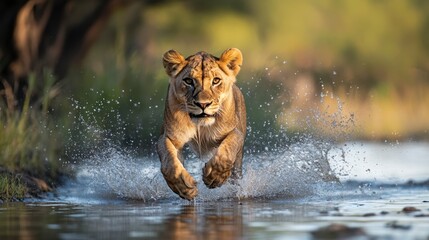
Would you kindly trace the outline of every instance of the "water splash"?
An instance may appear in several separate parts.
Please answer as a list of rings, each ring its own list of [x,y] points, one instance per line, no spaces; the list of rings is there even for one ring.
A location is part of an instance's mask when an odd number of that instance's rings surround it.
[[[288,124],[287,111],[276,113],[269,102],[284,99],[279,85],[279,91],[257,109],[248,105],[249,111],[258,110],[271,117],[261,121],[249,122],[248,132],[243,163],[243,178],[234,184],[228,183],[219,188],[209,189],[204,186],[201,176],[204,164],[207,160],[201,160],[193,155],[188,156],[184,166],[197,181],[199,191],[197,201],[215,201],[221,199],[265,198],[309,196],[314,193],[316,184],[328,181],[336,181],[338,176],[348,175],[348,170],[343,149],[337,145],[334,140],[307,133],[299,132],[292,133],[281,122]],[[154,151],[141,157],[133,151],[122,147],[125,133],[131,128],[128,122],[132,117],[128,118],[120,113],[117,107],[119,103],[118,99],[104,97],[94,105],[74,101],[75,107],[83,112],[75,117],[79,129],[69,133],[79,135],[70,148],[71,158],[78,159],[76,166],[77,181],[73,184],[81,190],[73,192],[86,196],[122,198],[149,201],[179,198],[168,188],[161,174],[159,161]],[[306,126],[313,131],[312,126],[322,126],[321,130],[330,129],[337,133],[336,137],[346,135],[345,131],[354,118],[344,118],[342,106],[338,99],[333,106],[337,111],[321,109],[307,103],[308,93],[299,91],[304,97],[297,102],[289,106],[299,113],[302,121],[297,123]],[[91,142],[91,146],[84,148],[78,148],[83,140]],[[251,99],[256,92],[250,90],[250,85],[248,90],[242,90]],[[321,101],[329,98],[323,94],[320,94]],[[114,119],[118,123],[112,124],[109,119]],[[331,163],[334,159],[336,163],[332,169]],[[105,127],[114,126],[116,131]],[[302,115],[303,109],[307,110],[306,115]],[[100,112],[105,114],[94,118]]]
[[[325,144],[315,140],[308,140],[307,142],[292,144],[286,149],[275,153],[265,152],[245,156],[243,162],[243,178],[233,184],[228,182],[219,188],[209,189],[204,186],[201,175],[205,161],[194,156],[185,161],[185,167],[195,178],[198,183],[199,194],[196,200],[201,201],[232,200],[247,198],[256,198],[299,197],[311,195],[317,183],[336,180],[335,173],[330,167],[325,151],[320,148]],[[109,146],[83,161],[77,168],[77,182],[73,187],[79,186],[80,193],[84,193],[86,197],[103,198],[115,197],[146,201],[150,201],[179,198],[168,188],[161,174],[159,160],[155,157],[149,157],[137,158],[128,153],[113,146]]]

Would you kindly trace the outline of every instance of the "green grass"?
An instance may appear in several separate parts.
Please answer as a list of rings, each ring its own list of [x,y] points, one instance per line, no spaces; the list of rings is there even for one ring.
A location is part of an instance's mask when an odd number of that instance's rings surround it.
[[[23,198],[26,188],[14,175],[24,174],[41,179],[49,183],[54,183],[61,173],[62,164],[59,161],[63,142],[59,141],[59,134],[52,130],[52,120],[49,116],[47,109],[54,88],[49,87],[54,82],[46,75],[43,80],[42,93],[41,97],[34,99],[30,99],[35,88],[35,77],[30,77],[29,86],[24,103],[21,110],[17,110],[10,100],[5,102],[4,97],[0,97],[0,168],[5,174],[0,175],[1,186],[0,187],[0,199],[11,199],[11,196],[18,198]],[[13,99],[11,92],[6,88],[5,94],[6,98]]]
[[[11,174],[3,173],[1,174],[0,175],[0,200],[5,201],[9,201],[19,199],[23,199],[25,196],[27,192],[27,187],[23,184],[18,176],[12,176]]]

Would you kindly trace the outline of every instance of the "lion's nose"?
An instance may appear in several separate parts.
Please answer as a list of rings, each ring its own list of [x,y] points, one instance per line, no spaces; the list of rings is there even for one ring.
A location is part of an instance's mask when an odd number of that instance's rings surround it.
[[[195,102],[195,104],[199,107],[204,110],[206,108],[213,103],[211,102]]]

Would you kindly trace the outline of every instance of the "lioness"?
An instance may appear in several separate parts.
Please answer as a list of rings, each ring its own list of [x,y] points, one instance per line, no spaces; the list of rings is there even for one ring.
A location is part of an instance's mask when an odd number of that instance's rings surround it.
[[[202,170],[204,184],[209,188],[220,187],[228,178],[231,174],[236,178],[241,177],[241,172],[243,152],[243,147],[246,131],[246,112],[244,98],[240,90],[235,84],[236,78],[242,63],[242,55],[239,49],[232,48],[227,50],[218,58],[205,52],[199,52],[185,59],[181,54],[174,50],[167,51],[163,57],[163,65],[170,78],[164,113],[164,120],[161,135],[157,145],[157,150],[161,163],[161,171],[169,187],[182,198],[189,200],[195,198],[198,192],[195,179],[184,169],[181,151],[186,143],[200,156],[212,153],[213,157],[207,162]]]

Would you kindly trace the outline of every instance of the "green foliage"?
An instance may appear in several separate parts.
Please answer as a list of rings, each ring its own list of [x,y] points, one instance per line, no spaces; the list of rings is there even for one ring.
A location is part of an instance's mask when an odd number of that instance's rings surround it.
[[[172,48],[188,56],[203,49],[218,56],[228,47],[239,47],[244,55],[244,63],[237,83],[245,92],[249,114],[249,120],[256,132],[263,132],[268,124],[285,125],[280,115],[293,111],[297,84],[302,77],[310,76],[316,96],[323,91],[330,91],[343,97],[343,101],[354,101],[351,105],[358,106],[361,116],[369,116],[371,109],[365,99],[376,94],[375,102],[385,97],[396,96],[397,89],[412,89],[417,85],[428,85],[429,59],[428,43],[429,15],[429,5],[422,1],[375,1],[371,0],[353,1],[284,1],[278,0],[256,1],[220,1],[206,2],[192,1],[168,1],[152,5],[145,5],[137,1],[116,13],[111,19],[106,29],[89,53],[81,69],[72,72],[68,77],[68,95],[91,108],[96,108],[107,99],[116,99],[119,103],[113,111],[123,117],[120,122],[108,115],[111,109],[106,107],[86,117],[95,119],[92,124],[109,131],[127,123],[126,131],[119,133],[118,141],[148,149],[156,138],[162,117],[163,101],[167,90],[168,78],[162,67],[161,57],[164,52]],[[321,99],[313,96],[308,104],[316,108]],[[418,98],[407,100],[408,104],[421,105]],[[369,129],[365,134],[369,136],[378,129]],[[307,127],[297,128],[292,131],[301,131]],[[79,110],[75,114],[86,114]]]
[[[27,191],[25,185],[21,182],[20,178],[16,176],[12,176],[9,174],[0,173],[0,200],[7,201],[9,201],[18,199],[22,199],[24,198]]]
[[[29,86],[22,110],[15,110],[12,105],[7,105],[1,97],[0,102],[0,167],[8,172],[24,172],[37,177],[47,180],[52,180],[57,178],[61,168],[60,160],[62,143],[53,129],[51,121],[48,112],[48,105],[56,88],[52,87],[53,79],[48,73],[41,79],[37,79],[43,83],[38,82],[42,88],[42,95],[36,100],[34,100],[34,105],[30,105],[30,99],[33,95],[36,85],[36,76],[31,76],[29,82]]]
[[[239,48],[243,51],[245,59],[243,68],[248,70],[265,68],[265,62],[274,56],[282,56],[298,69],[318,74],[331,71],[335,68],[347,82],[358,82],[362,87],[370,88],[380,81],[385,81],[397,85],[422,80],[422,76],[413,74],[412,69],[419,69],[427,73],[429,69],[428,41],[429,15],[428,5],[417,1],[374,1],[370,0],[356,1],[292,1],[268,0],[266,1],[238,1],[234,4],[225,1],[202,4],[198,1],[171,1],[153,6],[132,7],[125,10],[112,19],[113,23],[108,31],[110,36],[116,33],[126,36],[127,49],[142,55],[143,63],[148,63],[152,70],[158,72],[161,67],[159,59],[164,51],[174,48],[187,55],[203,49],[219,55],[224,49],[234,46]],[[114,38],[106,37],[102,39],[102,44],[112,44]],[[98,62],[99,57],[89,60]],[[101,49],[105,50],[105,45],[99,45]],[[100,53],[96,48],[93,52]]]

